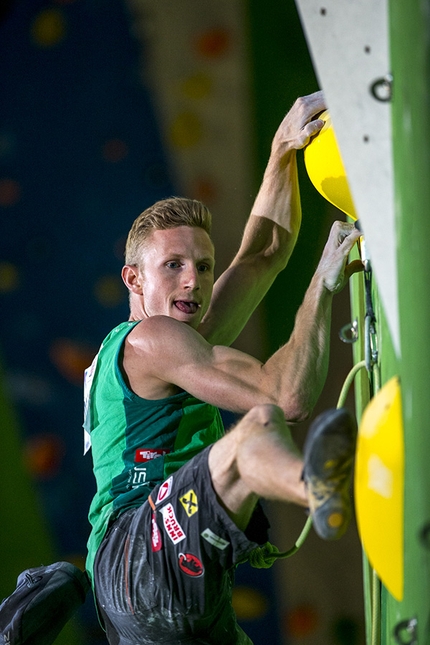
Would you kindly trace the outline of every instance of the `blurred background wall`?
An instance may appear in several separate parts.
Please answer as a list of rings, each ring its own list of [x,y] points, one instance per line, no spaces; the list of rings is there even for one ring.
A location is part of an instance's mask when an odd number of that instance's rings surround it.
[[[218,274],[227,266],[238,244],[268,158],[272,135],[297,96],[317,90],[316,80],[293,0],[10,0],[0,9],[0,357],[2,366],[0,385],[0,598],[11,593],[20,570],[65,558],[83,567],[88,532],[87,511],[94,490],[90,456],[83,457],[82,414],[82,375],[109,329],[128,317],[126,292],[119,277],[125,237],[134,218],[157,199],[172,195],[184,195],[203,200],[213,212]],[[324,543],[312,533],[298,554],[266,571],[238,568],[235,607],[242,624],[257,645],[357,645],[364,642],[360,550],[354,525],[339,543]],[[300,238],[287,270],[280,276],[235,346],[264,359],[288,338],[298,308],[333,221],[343,216],[321,198],[308,180],[299,157],[304,217]],[[338,329],[350,320],[347,290],[335,299],[331,364],[328,382],[315,413],[334,405],[351,363],[350,347],[339,342]],[[294,543],[306,519],[301,510],[278,504],[267,504],[274,542],[284,551]],[[97,645],[105,644],[90,599],[57,642]],[[301,446],[308,424],[293,429]]]

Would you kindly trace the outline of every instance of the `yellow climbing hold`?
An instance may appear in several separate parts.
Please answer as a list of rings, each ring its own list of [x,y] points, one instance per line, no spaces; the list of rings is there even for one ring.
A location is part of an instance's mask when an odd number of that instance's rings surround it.
[[[336,138],[331,118],[327,110],[318,117],[326,122],[321,130],[306,147],[304,153],[305,166],[311,182],[324,198],[355,220],[357,218],[344,166]]]
[[[355,496],[358,528],[364,549],[371,564],[386,587],[399,602],[403,598],[404,528],[404,447],[401,396],[399,379],[395,377],[386,383],[365,409],[359,430],[355,474]]]

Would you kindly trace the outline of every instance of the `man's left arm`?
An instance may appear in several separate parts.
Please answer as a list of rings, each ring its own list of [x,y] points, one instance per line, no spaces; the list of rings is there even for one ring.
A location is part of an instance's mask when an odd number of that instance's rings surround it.
[[[210,307],[199,328],[199,332],[211,343],[229,345],[235,340],[272,284],[279,272],[285,268],[296,243],[301,223],[301,209],[296,156],[297,150],[303,148],[322,127],[322,120],[311,120],[325,108],[322,91],[298,99],[281,123],[273,139],[270,156],[260,188],[244,231],[239,251],[228,268],[216,282]]]

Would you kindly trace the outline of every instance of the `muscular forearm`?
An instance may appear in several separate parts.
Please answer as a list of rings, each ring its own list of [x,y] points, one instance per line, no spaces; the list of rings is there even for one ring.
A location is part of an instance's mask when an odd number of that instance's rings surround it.
[[[265,374],[276,387],[275,401],[283,409],[287,419],[292,422],[302,421],[310,415],[323,387],[327,374],[328,367],[332,302],[332,293],[324,287],[323,280],[317,273],[312,280],[296,318],[293,332],[287,344],[275,353],[262,368]]]
[[[283,258],[286,263],[294,247],[299,231],[301,223],[301,210],[296,157],[298,150],[304,148],[315,134],[321,129],[323,122],[312,118],[323,110],[325,105],[322,93],[317,93],[298,99],[280,124],[272,142],[270,158],[264,175],[262,184],[252,210],[253,215],[266,218],[282,227],[286,232],[286,245],[282,249]]]
[[[301,420],[310,414],[320,394],[326,378],[328,365],[332,299],[333,295],[342,289],[352,274],[363,269],[362,263],[358,260],[348,264],[348,255],[359,237],[360,233],[352,224],[337,221],[332,227],[319,264],[305,296],[303,303],[297,314],[293,332],[287,344],[271,357],[262,369],[277,384],[276,401],[284,410],[287,418],[291,420]]]
[[[277,154],[273,154],[270,159],[264,175],[263,181],[251,212],[257,222],[251,217],[244,234],[241,248],[242,254],[262,249],[272,256],[273,263],[279,268],[284,268],[294,248],[301,225],[301,208],[296,158],[297,151],[293,149],[287,151],[282,157]],[[255,230],[259,225],[258,218],[264,218],[267,222],[264,236],[255,235]],[[276,231],[276,240],[280,244],[272,244],[274,236],[273,231]]]

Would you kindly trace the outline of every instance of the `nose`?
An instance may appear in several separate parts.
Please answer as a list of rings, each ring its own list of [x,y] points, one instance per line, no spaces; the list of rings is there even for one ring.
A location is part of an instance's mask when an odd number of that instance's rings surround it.
[[[200,278],[199,273],[196,267],[192,265],[188,265],[184,270],[182,274],[183,282],[183,288],[191,290],[195,290],[200,288]]]

